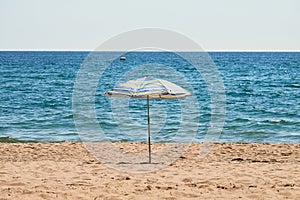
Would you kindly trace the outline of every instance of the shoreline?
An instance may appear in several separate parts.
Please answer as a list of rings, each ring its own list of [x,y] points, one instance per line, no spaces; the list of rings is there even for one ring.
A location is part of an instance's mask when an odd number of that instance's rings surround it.
[[[3,137],[0,137],[0,144],[3,143],[84,143],[86,142],[78,141],[45,141],[25,140],[21,140],[17,139],[7,136]],[[268,145],[273,144],[300,144],[300,143],[294,142],[296,143],[276,142],[243,142],[237,141],[239,142],[225,141],[210,142],[204,141],[206,142],[200,141],[194,141],[190,142],[184,142],[180,144],[201,144],[205,143],[222,144],[230,143],[231,144],[264,144]],[[94,142],[103,143],[107,142],[114,143],[148,143],[146,142],[140,142],[121,140],[123,141],[91,141]],[[169,144],[174,142],[151,142],[151,144]]]
[[[98,160],[86,150],[81,142],[40,143],[1,143],[0,150],[0,199],[132,199],[224,199],[234,199],[238,198],[247,199],[275,198],[280,199],[286,198],[295,199],[300,196],[300,144],[271,144],[249,143],[215,143],[212,149],[206,157],[200,159],[198,155],[201,148],[201,143],[192,143],[187,151],[172,163],[156,171],[145,173],[131,173],[117,170]],[[147,152],[147,143],[118,142],[113,144],[129,152]],[[165,145],[161,143],[152,143],[153,151]]]

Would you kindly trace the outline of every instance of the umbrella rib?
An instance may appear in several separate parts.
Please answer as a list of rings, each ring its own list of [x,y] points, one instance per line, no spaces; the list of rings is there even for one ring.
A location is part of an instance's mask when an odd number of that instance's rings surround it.
[[[168,89],[158,78],[157,81],[164,87],[165,87],[168,94],[172,94],[170,93],[169,93]]]

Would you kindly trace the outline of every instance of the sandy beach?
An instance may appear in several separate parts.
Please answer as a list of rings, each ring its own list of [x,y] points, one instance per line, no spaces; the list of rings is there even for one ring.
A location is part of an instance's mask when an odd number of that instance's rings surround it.
[[[66,143],[1,143],[0,152],[0,199],[124,199],[239,199],[299,199],[300,195],[300,144],[293,144],[217,143],[205,158],[199,158],[200,143],[191,144],[188,150],[172,164],[154,172],[144,173],[128,173],[109,168],[91,155],[84,147],[82,143]],[[147,145],[139,143],[114,143],[120,148],[135,151],[147,151]],[[164,144],[152,144],[154,150]]]

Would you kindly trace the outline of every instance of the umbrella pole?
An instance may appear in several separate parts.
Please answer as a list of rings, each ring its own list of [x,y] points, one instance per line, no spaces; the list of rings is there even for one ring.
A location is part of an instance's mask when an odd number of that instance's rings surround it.
[[[151,163],[151,152],[150,137],[150,115],[149,100],[149,95],[147,95],[147,105],[148,119],[148,142],[149,156],[149,163]]]

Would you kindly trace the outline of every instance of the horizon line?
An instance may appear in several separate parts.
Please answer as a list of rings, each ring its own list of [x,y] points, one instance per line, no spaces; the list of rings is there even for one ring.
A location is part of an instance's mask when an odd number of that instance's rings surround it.
[[[258,49],[254,50],[244,49],[207,49],[205,50],[197,50],[199,51],[191,50],[173,50],[171,51],[178,52],[222,52],[300,52],[300,50],[290,50],[286,49],[278,50],[280,49],[272,50],[264,50]],[[104,52],[119,52],[128,51],[126,50],[100,50],[80,49],[0,49],[1,52],[6,51],[14,51],[18,52],[27,51],[34,51],[38,52],[42,51],[47,52],[45,51],[51,52],[49,51],[56,52],[91,52],[95,51]],[[146,50],[142,51],[135,51],[138,52],[159,52],[161,51],[153,50]]]

